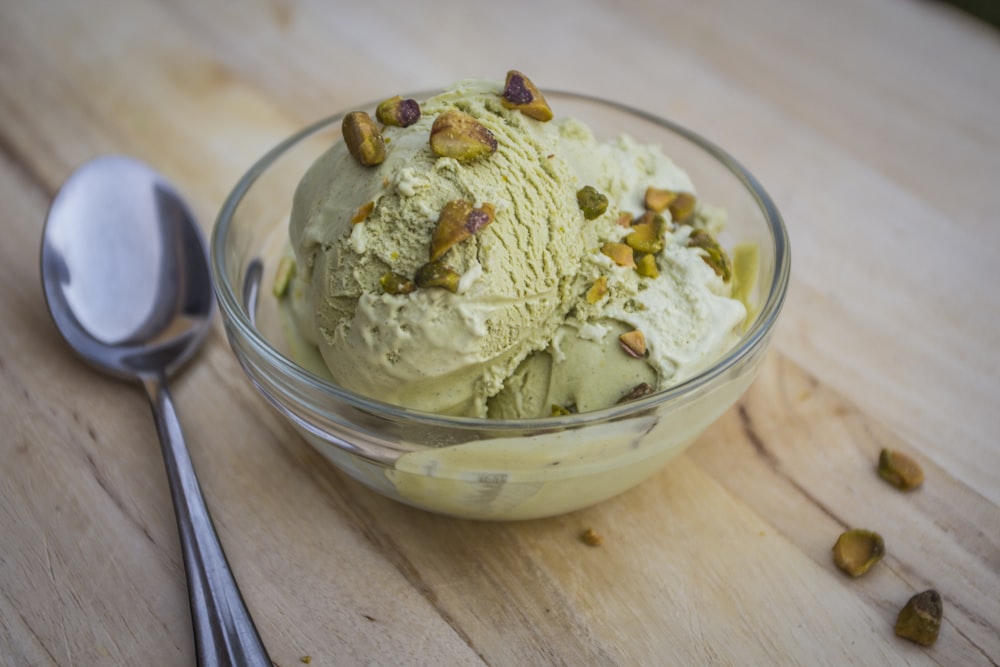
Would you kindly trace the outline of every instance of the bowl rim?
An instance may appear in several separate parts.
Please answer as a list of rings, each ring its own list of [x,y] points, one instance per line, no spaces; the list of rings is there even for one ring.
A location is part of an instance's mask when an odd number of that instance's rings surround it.
[[[772,330],[784,303],[790,278],[791,252],[787,228],[775,203],[754,175],[725,150],[701,135],[673,121],[626,104],[583,93],[547,88],[542,92],[549,99],[566,99],[595,104],[620,111],[677,134],[706,152],[734,175],[752,197],[765,217],[774,247],[774,271],[761,308],[751,327],[742,334],[737,344],[711,366],[675,385],[644,397],[598,410],[559,416],[524,419],[499,419],[445,415],[415,410],[382,401],[345,389],[303,368],[277,350],[258,331],[240,303],[240,289],[231,284],[226,273],[225,243],[234,212],[257,179],[284,153],[310,136],[331,127],[352,110],[373,108],[379,101],[371,101],[324,117],[306,126],[282,140],[255,162],[238,181],[225,199],[215,220],[210,239],[210,261],[215,291],[225,323],[251,344],[271,368],[287,378],[345,403],[353,408],[377,417],[429,426],[496,432],[577,428],[590,424],[605,422],[644,412],[695,393],[732,368],[762,345]],[[423,99],[445,91],[438,89],[406,93],[402,96]]]

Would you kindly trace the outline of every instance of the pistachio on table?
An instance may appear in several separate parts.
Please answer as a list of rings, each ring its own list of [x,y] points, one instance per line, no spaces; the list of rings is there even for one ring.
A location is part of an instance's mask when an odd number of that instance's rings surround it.
[[[943,603],[940,595],[935,589],[929,589],[913,596],[899,612],[895,626],[896,635],[924,646],[930,646],[936,642],[940,629],[943,612]]]
[[[923,470],[917,462],[903,453],[885,448],[881,450],[878,465],[878,473],[881,478],[898,489],[905,491],[916,489],[923,483],[924,477]]]
[[[879,561],[885,553],[885,545],[882,536],[876,532],[863,529],[852,529],[841,534],[832,549],[834,562],[841,570],[853,577],[859,577],[868,571],[870,567]]]
[[[379,129],[370,115],[362,111],[354,111],[345,115],[342,121],[342,135],[349,152],[356,161],[363,166],[373,166],[382,163],[386,156],[385,144]]]
[[[498,143],[492,132],[472,116],[460,110],[452,109],[439,114],[433,122],[430,135],[430,146],[433,152],[439,156],[452,158],[462,162],[469,162],[492,155],[497,149]]]

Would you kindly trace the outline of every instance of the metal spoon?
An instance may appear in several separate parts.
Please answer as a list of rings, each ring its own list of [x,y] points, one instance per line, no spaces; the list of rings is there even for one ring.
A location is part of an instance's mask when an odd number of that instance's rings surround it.
[[[180,535],[191,606],[198,665],[272,665],[235,582],[206,507],[167,387],[165,378],[193,355],[208,329],[215,307],[204,241],[195,220],[177,192],[149,166],[127,157],[107,156],[85,164],[66,181],[53,202],[44,229],[41,253],[41,271],[46,300],[56,326],[73,349],[85,360],[109,374],[141,381],[149,397],[160,439]]]

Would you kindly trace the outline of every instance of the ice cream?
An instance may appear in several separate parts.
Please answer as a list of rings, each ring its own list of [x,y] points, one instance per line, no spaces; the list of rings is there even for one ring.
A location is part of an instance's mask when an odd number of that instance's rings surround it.
[[[365,113],[345,119],[344,136],[313,164],[295,191],[289,234],[297,268],[289,301],[299,333],[319,350],[333,380],[347,389],[412,409],[444,414],[515,419],[597,409],[678,383],[702,370],[732,345],[747,314],[743,302],[731,296],[731,265],[715,239],[725,215],[698,201],[690,178],[656,147],[641,145],[626,137],[600,142],[586,126],[571,118],[554,118],[539,91],[522,75],[512,71],[505,82],[467,80],[423,102],[392,98],[378,108],[377,122]]]

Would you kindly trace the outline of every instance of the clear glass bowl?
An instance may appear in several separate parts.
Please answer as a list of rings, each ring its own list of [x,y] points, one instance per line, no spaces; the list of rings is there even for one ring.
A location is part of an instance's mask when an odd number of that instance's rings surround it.
[[[213,231],[211,257],[215,285],[229,342],[245,373],[269,403],[336,466],[380,494],[429,511],[466,518],[509,520],[557,515],[603,501],[638,484],[681,452],[746,391],[762,361],[787,290],[791,253],[786,230],[773,201],[748,171],[718,147],[670,121],[612,102],[577,94],[545,91],[556,114],[574,116],[588,123],[600,140],[626,133],[642,143],[656,144],[693,178],[700,200],[726,208],[729,222],[720,240],[726,248],[745,241],[758,245],[760,260],[757,282],[748,295],[754,317],[736,346],[705,371],[679,385],[641,399],[594,412],[539,419],[512,421],[449,417],[412,411],[344,390],[293,361],[277,300],[269,294],[275,269],[287,243],[287,220],[296,184],[313,161],[340,137],[341,113],[322,120],[288,138],[254,164],[225,201]],[[415,93],[412,97],[425,100],[430,93]]]

